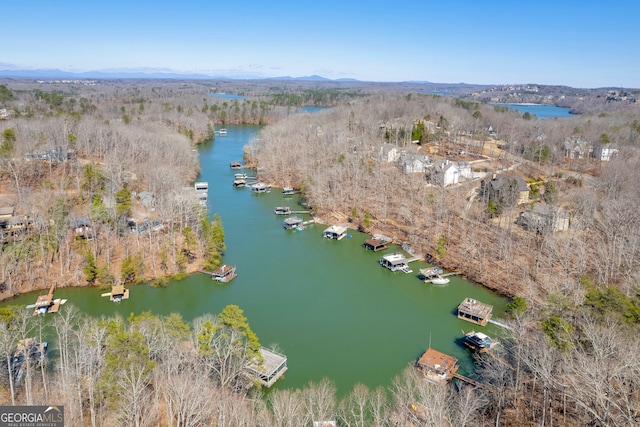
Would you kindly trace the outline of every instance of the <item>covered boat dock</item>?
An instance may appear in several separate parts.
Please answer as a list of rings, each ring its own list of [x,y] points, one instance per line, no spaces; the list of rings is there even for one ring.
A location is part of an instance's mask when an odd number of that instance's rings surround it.
[[[211,278],[214,280],[226,283],[230,281],[237,276],[236,271],[236,266],[233,266],[224,264],[218,268],[211,273]]]
[[[105,297],[110,297],[110,301],[115,302],[119,302],[124,299],[129,299],[129,289],[125,289],[124,285],[120,284],[118,285],[113,285],[111,291],[112,292],[104,293],[100,296]]]
[[[485,326],[491,318],[493,306],[482,303],[472,298],[466,297],[457,309],[457,317],[464,320],[483,326]]]
[[[323,231],[323,237],[336,240],[340,240],[345,237],[347,236],[347,227],[339,225],[333,225]]]
[[[428,348],[421,356],[416,363],[416,366],[419,371],[423,373],[428,381],[438,384],[445,384],[453,378],[458,369],[458,360],[456,357],[442,353],[431,348]]]
[[[392,239],[386,236],[379,234],[374,234],[371,239],[366,240],[363,245],[366,249],[371,250],[375,252],[386,249],[388,244],[392,242]]]
[[[269,389],[275,382],[283,376],[288,369],[287,362],[287,357],[272,350],[265,349],[263,346],[259,350],[264,361],[261,364],[253,363],[247,366],[247,370],[252,376],[256,377],[261,384]]]

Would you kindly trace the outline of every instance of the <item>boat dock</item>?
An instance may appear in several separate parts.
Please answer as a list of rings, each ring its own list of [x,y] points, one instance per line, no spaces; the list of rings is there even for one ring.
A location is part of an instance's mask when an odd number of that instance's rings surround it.
[[[254,376],[262,385],[268,388],[272,386],[275,382],[283,376],[288,369],[287,362],[287,357],[272,350],[266,349],[262,346],[259,351],[260,351],[263,361],[261,364],[253,363],[247,366],[246,368],[250,375]]]
[[[129,289],[125,289],[123,284],[118,285],[112,285],[111,292],[101,294],[102,297],[109,297],[111,302],[120,302],[124,299],[129,299]]]
[[[53,283],[47,295],[39,295],[35,303],[26,307],[34,309],[33,315],[35,316],[41,314],[54,313],[59,311],[60,305],[64,304],[67,300],[55,299],[53,298],[53,294],[55,286]]]
[[[235,266],[224,264],[212,272],[209,273],[212,279],[213,280],[225,283],[227,283],[237,276],[236,270]]]
[[[445,384],[454,377],[458,369],[458,360],[456,357],[437,351],[430,347],[420,356],[416,363],[416,367],[425,377],[429,381],[436,384]]]
[[[457,318],[468,321],[485,327],[492,315],[493,306],[482,303],[472,298],[466,297],[457,309]]]

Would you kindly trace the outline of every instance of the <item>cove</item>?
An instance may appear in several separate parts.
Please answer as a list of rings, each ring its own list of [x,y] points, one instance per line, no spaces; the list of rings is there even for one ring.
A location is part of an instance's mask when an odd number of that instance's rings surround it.
[[[226,236],[225,263],[237,266],[238,277],[227,284],[216,283],[204,274],[194,274],[181,281],[171,281],[167,288],[152,288],[146,284],[130,287],[130,299],[115,305],[99,295],[104,291],[94,288],[56,289],[55,298],[65,298],[83,312],[96,316],[110,316],[117,313],[125,317],[147,311],[163,316],[178,311],[187,322],[206,313],[218,314],[227,304],[238,304],[263,345],[270,348],[274,345],[287,356],[289,369],[284,379],[275,384],[274,388],[299,388],[327,377],[335,383],[339,396],[345,395],[359,382],[371,388],[390,385],[393,378],[414,362],[430,344],[434,349],[458,357],[463,375],[473,375],[472,356],[460,341],[462,331],[479,330],[493,336],[500,334],[497,325],[482,327],[458,319],[455,314],[457,305],[467,296],[494,306],[494,319],[503,315],[508,300],[480,286],[453,276],[449,285],[441,287],[424,283],[417,278],[419,269],[428,265],[421,262],[410,263],[414,273],[391,272],[377,264],[381,255],[401,250],[395,246],[377,253],[365,250],[361,245],[369,236],[350,229],[352,237],[337,241],[322,239],[322,232],[328,225],[312,224],[300,232],[283,230],[283,217],[272,213],[276,206],[289,205],[295,210],[303,210],[294,197],[286,198],[275,187],[269,194],[255,194],[232,186],[234,171],[229,169],[229,162],[242,160],[243,146],[257,136],[260,127],[229,125],[227,137],[219,137],[199,148],[201,175],[197,180],[209,182],[208,208],[211,216],[215,211],[221,216]],[[36,297],[32,292],[2,303],[30,305]]]

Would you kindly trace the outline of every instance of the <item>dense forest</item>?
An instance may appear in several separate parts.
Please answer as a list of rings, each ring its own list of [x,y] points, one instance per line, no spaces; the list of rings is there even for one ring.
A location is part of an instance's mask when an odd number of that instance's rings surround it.
[[[10,81],[1,86],[0,208],[10,208],[11,222],[3,218],[1,297],[47,287],[52,279],[59,286],[108,285],[148,281],[161,286],[167,278],[218,265],[224,250],[224,231],[217,215],[211,221],[195,196],[192,185],[199,171],[194,145],[214,137],[216,129],[228,123],[267,124],[256,143],[246,147],[246,161],[258,171],[260,179],[273,185],[298,187],[318,219],[392,236],[426,259],[511,297],[509,327],[495,356],[478,358],[478,388],[456,382],[446,387],[426,383],[412,367],[395,379],[390,390],[370,390],[360,385],[339,401],[329,380],[298,390],[276,390],[264,395],[242,369],[257,356],[259,344],[237,306],[186,325],[178,315],[161,318],[148,314],[128,319],[91,319],[66,306],[54,319],[58,357],[45,363],[28,358],[22,380],[15,384],[10,362],[20,340],[43,332],[43,319],[8,307],[0,313],[0,356],[5,360],[0,401],[13,404],[34,404],[55,401],[65,405],[69,425],[136,425],[303,426],[319,420],[334,420],[341,426],[428,425],[633,425],[640,422],[640,386],[638,260],[640,233],[635,213],[640,203],[637,175],[640,112],[636,104],[604,109],[596,102],[579,116],[546,120],[473,100],[405,91],[405,87],[296,83],[135,81],[78,83]],[[164,226],[158,233],[131,233],[132,226],[153,217]],[[538,205],[555,212],[550,221],[526,221]],[[92,231],[79,237],[73,230],[78,218],[90,218]],[[311,114],[297,113],[299,105],[329,105],[334,108]],[[460,180],[448,186],[445,176],[450,164],[459,165]],[[243,94],[243,99],[209,96],[223,91]],[[557,218],[567,218],[562,227],[556,225]]]

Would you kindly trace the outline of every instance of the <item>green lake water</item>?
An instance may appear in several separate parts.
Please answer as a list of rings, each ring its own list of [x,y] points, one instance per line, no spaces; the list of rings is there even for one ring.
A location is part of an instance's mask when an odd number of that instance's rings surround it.
[[[392,272],[381,267],[377,262],[383,254],[401,250],[395,246],[377,253],[365,250],[361,244],[370,236],[351,230],[352,237],[337,241],[322,238],[322,232],[327,225],[311,224],[303,231],[287,231],[282,228],[283,216],[273,215],[274,206],[286,205],[302,210],[295,197],[284,197],[278,188],[267,194],[255,194],[232,186],[234,171],[229,169],[229,161],[241,161],[244,145],[257,135],[259,126],[228,126],[228,135],[200,147],[201,181],[209,181],[209,212],[221,214],[226,236],[225,263],[237,266],[238,277],[228,284],[219,284],[203,274],[195,274],[181,281],[172,281],[167,288],[152,288],[145,284],[131,287],[129,300],[115,304],[100,296],[102,290],[83,288],[57,289],[55,298],[65,298],[84,312],[97,316],[108,316],[118,313],[123,316],[148,310],[160,316],[179,311],[187,322],[206,313],[217,313],[229,303],[240,306],[261,343],[269,348],[273,343],[287,356],[289,369],[284,379],[275,384],[277,388],[299,388],[327,377],[334,381],[340,395],[351,390],[356,383],[363,383],[370,387],[385,386],[429,346],[459,358],[462,374],[473,374],[472,356],[460,343],[461,331],[480,330],[493,336],[499,334],[499,328],[493,325],[482,327],[457,319],[456,307],[466,296],[494,306],[494,318],[503,316],[507,300],[479,286],[454,276],[446,287],[426,284],[418,279],[419,269],[428,265],[421,262],[410,263],[414,273]],[[25,294],[2,304],[32,304],[35,300],[35,294]]]

